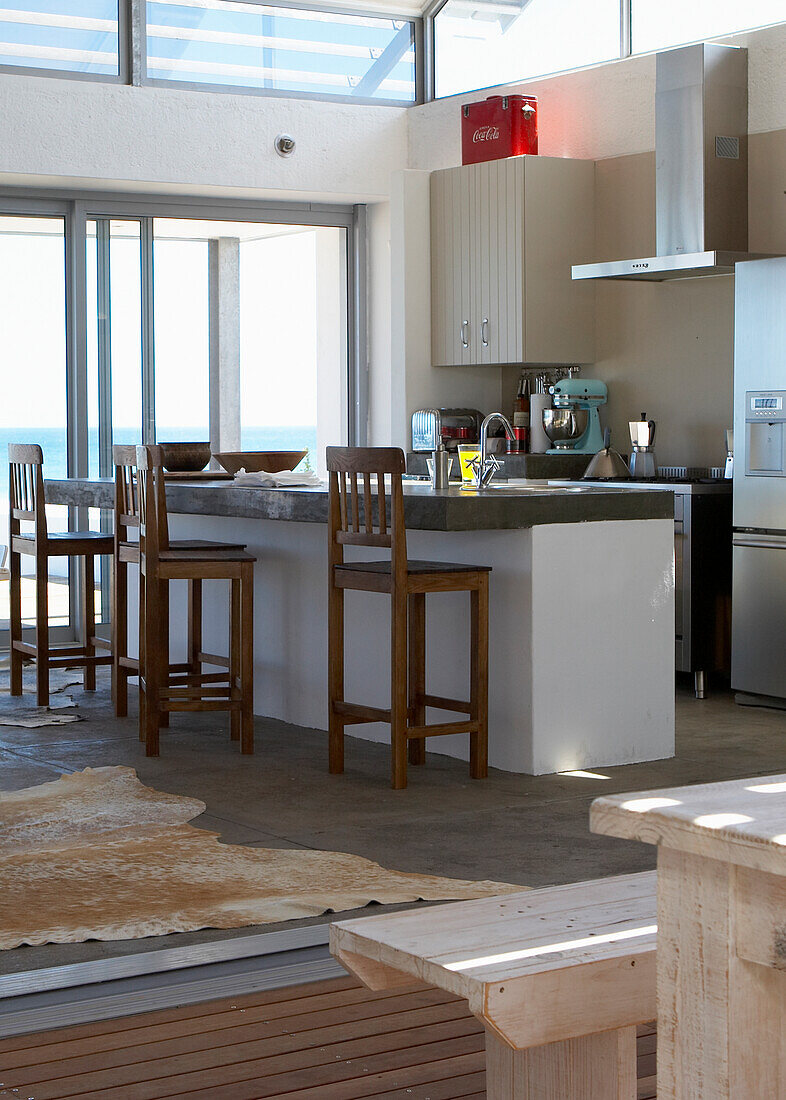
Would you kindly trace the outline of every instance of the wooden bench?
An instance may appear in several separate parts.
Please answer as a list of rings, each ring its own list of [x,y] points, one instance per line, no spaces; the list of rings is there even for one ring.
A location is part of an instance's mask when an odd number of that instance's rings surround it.
[[[657,845],[658,945],[658,1100],[774,1100],[786,1097],[786,773],[677,788],[622,794],[595,800],[590,816],[591,831]]]
[[[493,1100],[636,1100],[636,1025],[655,1019],[655,955],[656,933],[655,871],[334,923],[330,930],[331,951],[347,969],[373,990],[426,984],[463,996],[486,1029],[487,1096]]]

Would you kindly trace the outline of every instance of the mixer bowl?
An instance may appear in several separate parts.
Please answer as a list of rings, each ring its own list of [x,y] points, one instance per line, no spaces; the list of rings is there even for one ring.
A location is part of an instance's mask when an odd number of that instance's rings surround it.
[[[549,439],[557,446],[568,446],[570,441],[578,439],[586,429],[588,421],[588,410],[572,408],[552,408],[543,410],[543,428]]]

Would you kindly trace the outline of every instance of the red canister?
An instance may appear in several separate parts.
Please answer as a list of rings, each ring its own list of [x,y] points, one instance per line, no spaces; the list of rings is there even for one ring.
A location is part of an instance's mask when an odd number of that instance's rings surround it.
[[[492,96],[483,101],[462,105],[462,164],[469,164],[527,154],[538,154],[537,97],[528,95],[513,95],[509,96]]]

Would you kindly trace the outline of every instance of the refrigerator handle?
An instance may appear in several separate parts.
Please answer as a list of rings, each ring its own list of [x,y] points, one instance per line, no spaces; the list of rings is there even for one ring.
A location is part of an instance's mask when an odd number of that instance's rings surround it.
[[[786,550],[786,535],[746,534],[741,533],[733,535],[733,546],[770,549],[777,549]]]

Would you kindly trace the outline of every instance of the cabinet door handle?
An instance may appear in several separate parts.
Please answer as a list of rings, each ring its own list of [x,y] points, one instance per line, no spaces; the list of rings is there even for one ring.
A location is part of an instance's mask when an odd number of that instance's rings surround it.
[[[469,322],[465,319],[461,325],[460,334],[462,346],[465,348],[469,348]]]
[[[488,335],[488,328],[489,322],[488,318],[483,318],[481,325],[481,336],[482,344],[485,348],[489,346]]]

